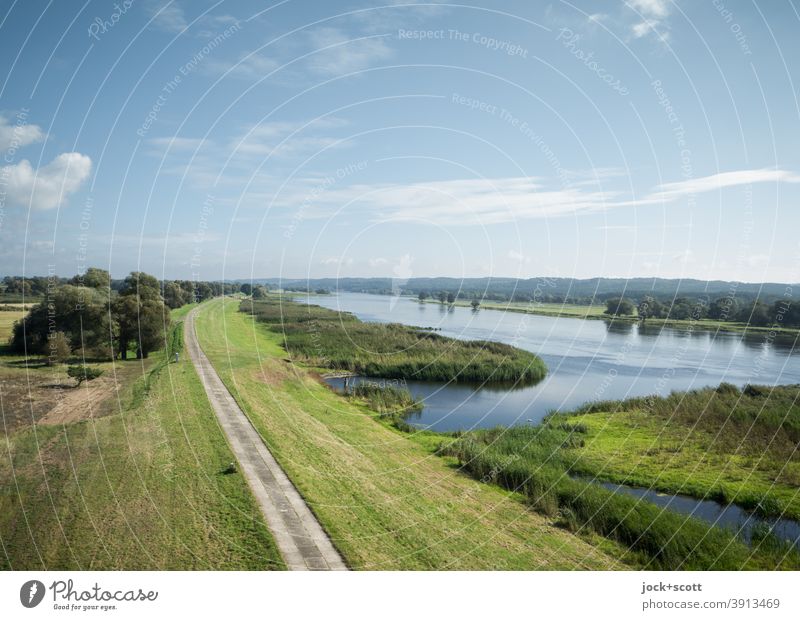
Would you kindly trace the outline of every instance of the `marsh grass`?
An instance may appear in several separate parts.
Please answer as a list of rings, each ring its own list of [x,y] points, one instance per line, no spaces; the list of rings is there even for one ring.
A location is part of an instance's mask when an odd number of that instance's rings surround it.
[[[452,381],[462,383],[524,385],[536,383],[546,376],[546,365],[535,354],[501,343],[486,341],[463,341],[445,337],[432,330],[393,324],[364,323],[351,314],[338,312],[315,306],[280,300],[270,299],[262,302],[243,301],[239,310],[253,315],[258,321],[268,324],[272,330],[282,334],[285,348],[294,360],[316,367],[336,369],[370,377],[435,381]]]
[[[574,430],[567,430],[562,426],[546,424],[540,427],[501,428],[483,431],[472,431],[442,445],[440,454],[456,458],[462,469],[483,482],[490,482],[523,494],[533,509],[555,519],[563,526],[575,532],[593,532],[622,544],[632,552],[646,557],[649,567],[660,569],[729,570],[767,568],[800,568],[800,555],[771,539],[769,543],[750,548],[732,532],[712,526],[701,520],[665,510],[649,502],[607,490],[595,484],[571,477],[570,461],[565,451],[580,445],[583,440]]]

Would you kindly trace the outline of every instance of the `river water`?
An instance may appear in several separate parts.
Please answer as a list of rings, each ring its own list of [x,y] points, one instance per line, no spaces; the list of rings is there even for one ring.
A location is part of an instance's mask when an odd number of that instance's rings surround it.
[[[547,364],[549,375],[539,384],[514,390],[449,383],[408,382],[409,391],[426,402],[423,411],[409,420],[416,425],[438,431],[446,431],[537,423],[551,410],[570,410],[590,401],[650,395],[716,385],[724,381],[740,386],[750,383],[769,384],[800,383],[800,344],[795,337],[776,337],[766,333],[717,332],[698,329],[659,328],[626,322],[544,316],[494,310],[444,306],[437,304],[419,304],[415,299],[367,294],[343,293],[337,295],[312,297],[307,301],[331,309],[352,312],[363,321],[392,322],[439,329],[441,334],[455,338],[493,340],[515,345],[538,354]],[[339,381],[332,380],[331,384],[338,387]]]

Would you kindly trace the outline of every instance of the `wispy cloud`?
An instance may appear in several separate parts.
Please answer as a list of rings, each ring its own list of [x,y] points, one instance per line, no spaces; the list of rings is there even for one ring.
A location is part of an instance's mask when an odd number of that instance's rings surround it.
[[[313,49],[317,50],[309,59],[308,64],[310,69],[316,73],[328,76],[361,71],[392,56],[393,52],[386,42],[384,35],[373,35],[355,38],[349,36],[344,32],[336,28],[319,28],[309,33],[309,41]]]
[[[683,196],[724,189],[730,187],[760,183],[771,182],[776,183],[781,182],[800,183],[800,176],[786,170],[772,169],[752,169],[719,173],[714,175],[678,182],[667,183],[658,187],[656,192],[649,197],[656,200],[672,200]]]
[[[643,207],[675,201],[686,196],[749,184],[775,182],[800,182],[800,176],[784,170],[757,169],[727,172],[687,181],[662,184],[641,196],[630,196],[618,190],[599,190],[579,186],[555,189],[549,188],[540,180],[526,177],[486,179],[463,179],[401,185],[389,184],[352,185],[347,187],[330,189],[316,198],[313,207],[306,210],[303,215],[309,219],[329,217],[343,209],[348,213],[355,212],[379,220],[431,222],[448,226],[497,224],[523,220],[575,216],[618,208]],[[297,196],[304,194],[301,187],[285,192],[276,204],[289,208],[296,206]],[[508,258],[519,259],[509,253]]]
[[[176,0],[149,0],[146,5],[146,8],[153,20],[154,25],[163,30],[174,33],[181,32],[187,28],[188,24],[183,10]]]
[[[20,123],[12,123],[4,116],[0,114],[0,150],[4,151],[13,147],[20,148],[43,140],[45,135],[39,126],[30,124]]]
[[[19,164],[6,166],[0,169],[0,177],[7,180],[6,193],[10,203],[36,210],[46,210],[58,207],[65,201],[68,196],[78,190],[83,183],[89,176],[91,169],[91,160],[88,156],[74,152],[62,154],[46,165],[35,170],[28,160],[22,160]]]
[[[215,75],[225,75],[252,81],[261,79],[279,67],[280,63],[273,58],[257,53],[253,53],[246,56],[241,57],[237,60],[225,60],[214,58],[208,59],[204,64],[204,70]]]
[[[671,11],[671,0],[625,0],[625,5],[637,12],[636,19],[638,20],[631,26],[631,30],[635,38],[642,38],[652,33],[664,42],[669,39],[669,27],[667,21]]]

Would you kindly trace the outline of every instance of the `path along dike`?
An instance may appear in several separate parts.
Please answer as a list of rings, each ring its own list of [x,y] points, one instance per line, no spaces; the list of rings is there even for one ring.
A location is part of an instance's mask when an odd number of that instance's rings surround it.
[[[184,328],[187,350],[200,378],[210,402],[245,477],[259,505],[287,567],[291,570],[347,570],[345,563],[328,536],[302,497],[268,449],[263,440],[224,384],[199,345],[195,330],[195,315],[200,308],[196,308],[187,315]]]

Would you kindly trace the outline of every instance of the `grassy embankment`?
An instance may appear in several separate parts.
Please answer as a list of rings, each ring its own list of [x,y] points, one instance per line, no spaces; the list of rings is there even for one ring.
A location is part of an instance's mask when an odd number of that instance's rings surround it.
[[[197,332],[206,354],[333,539],[351,567],[362,569],[549,569],[626,568],[614,558],[624,553],[618,544],[587,532],[579,536],[554,526],[554,519],[530,511],[514,494],[495,486],[476,482],[453,468],[454,460],[432,455],[438,438],[425,434],[405,435],[386,424],[376,422],[367,405],[337,396],[301,365],[287,361],[281,333],[239,311],[239,302],[217,300],[208,304],[197,318]]]
[[[283,564],[243,477],[220,473],[233,457],[185,351],[179,364],[167,363],[174,352],[183,350],[181,322],[170,331],[168,349],[143,360],[98,364],[106,370],[103,377],[74,388],[62,367],[49,368],[37,362],[9,355],[0,355],[0,404],[5,422],[8,409],[22,410],[23,414],[14,417],[16,430],[4,434],[0,466],[0,567],[7,569],[283,569]],[[186,306],[172,314],[178,319],[190,309]]]
[[[394,324],[363,323],[352,314],[338,312],[317,306],[294,303],[274,298],[261,302],[243,301],[241,309],[254,315],[258,321],[265,323],[282,336],[285,347],[293,360],[312,366],[350,372],[367,376],[415,380],[523,384],[535,383],[546,375],[546,365],[534,354],[505,344],[488,341],[465,341],[444,337],[430,330]]]
[[[657,397],[601,402],[587,406],[572,415],[554,417],[551,423],[565,423],[580,431],[583,446],[568,451],[567,458],[573,461],[572,470],[611,481],[736,504],[769,517],[781,516],[800,521],[800,386],[761,387],[750,386],[741,391],[728,383],[719,387]]]
[[[613,317],[605,313],[605,305],[587,305],[529,302],[505,302],[486,300],[481,302],[480,308],[556,317],[590,319],[633,323],[640,322],[637,314]],[[650,328],[669,327],[710,331],[728,331],[764,333],[772,332],[796,336],[800,332],[797,328],[774,326],[752,326],[742,322],[726,321],[705,318],[697,320],[688,319],[648,318],[645,324]],[[453,305],[468,308],[472,303],[467,300],[457,300]],[[438,300],[427,299],[424,303],[442,305]],[[409,300],[418,303],[416,299],[410,297]]]

